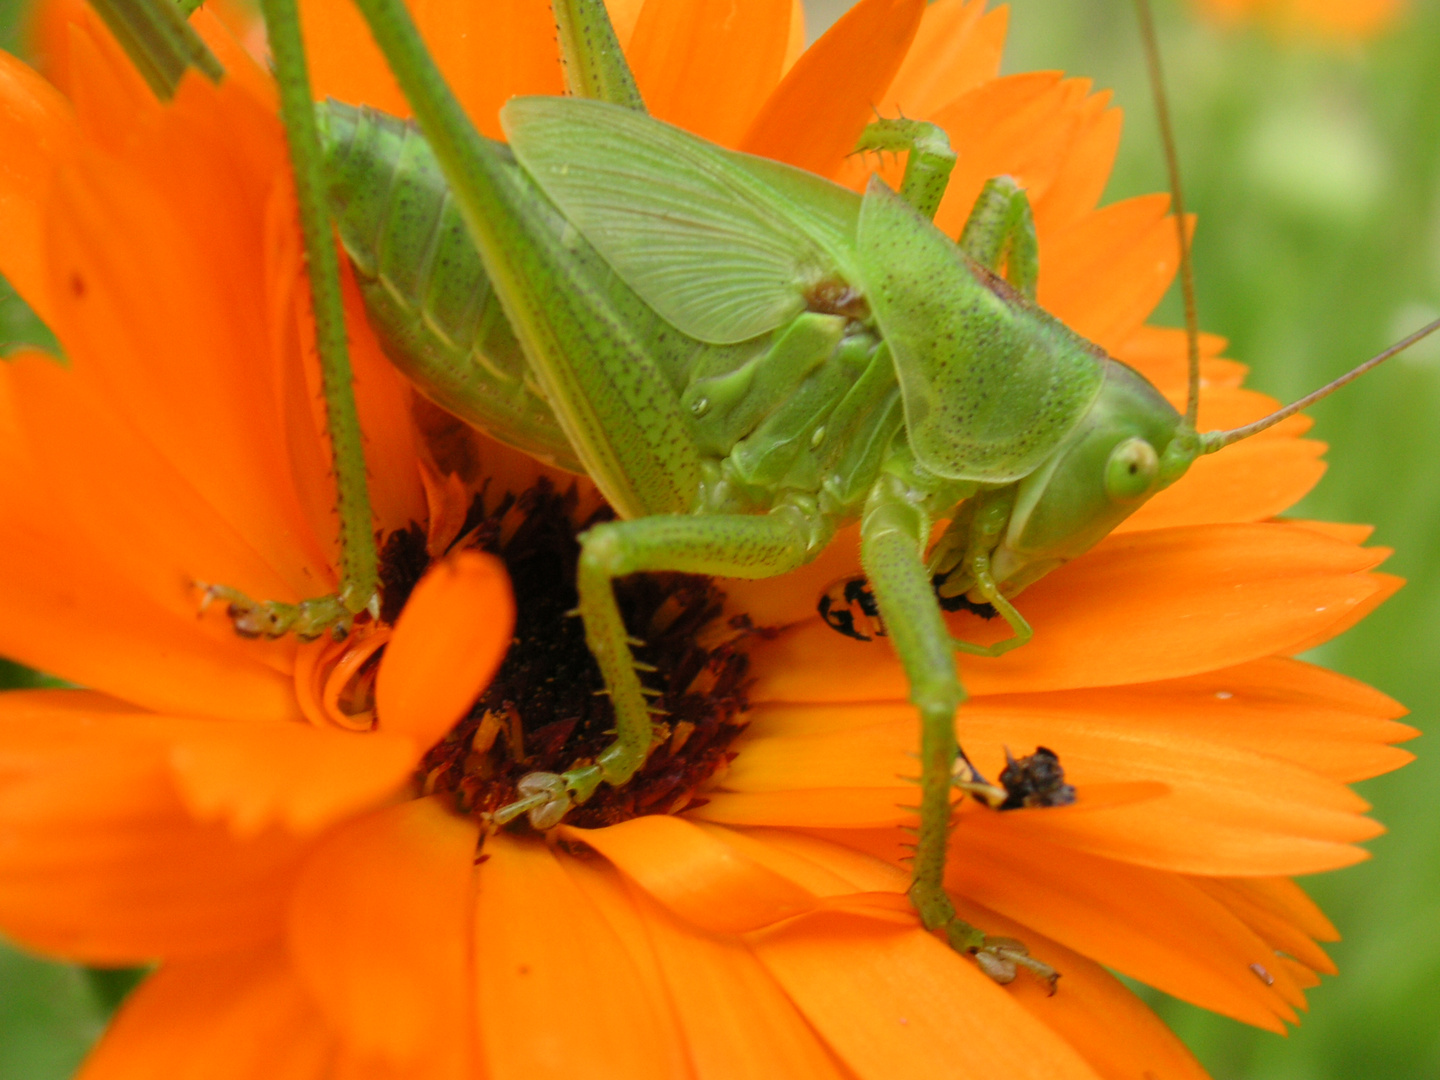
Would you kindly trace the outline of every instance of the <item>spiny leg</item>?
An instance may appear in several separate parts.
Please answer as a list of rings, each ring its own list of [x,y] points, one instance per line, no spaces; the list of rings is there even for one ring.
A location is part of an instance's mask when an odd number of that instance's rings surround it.
[[[996,273],[1003,267],[1005,279],[1028,299],[1035,299],[1038,276],[1038,246],[1032,212],[1026,194],[1011,177],[1001,176],[987,180],[968,218],[958,242],[960,247],[977,262]]]
[[[653,725],[636,670],[629,637],[613,592],[613,580],[642,571],[667,571],[744,578],[764,578],[789,572],[810,560],[829,539],[834,527],[819,514],[789,505],[763,515],[661,515],[598,525],[582,535],[577,581],[580,613],[584,619],[587,643],[604,676],[616,717],[616,740],[591,764],[579,766],[563,774],[533,773],[520,780],[521,799],[497,810],[493,819],[500,825],[528,812],[533,827],[544,829],[559,823],[574,802],[586,802],[602,781],[616,787],[625,783],[644,762],[652,746]]]
[[[290,604],[252,600],[230,586],[206,586],[207,600],[225,600],[240,632],[275,636],[291,631],[311,637],[331,627],[343,627],[353,616],[378,604],[377,556],[359,420],[353,390],[337,255],[324,200],[323,161],[295,0],[261,0],[281,98],[281,111],[287,134],[312,296],[323,391],[335,471],[342,560],[340,589],[336,595]]]
[[[1013,979],[1017,963],[1052,981],[1057,973],[1027,955],[1024,945],[1012,939],[991,937],[958,917],[943,884],[952,810],[951,797],[959,748],[955,732],[955,713],[966,696],[957,676],[950,635],[943,619],[922,554],[929,531],[929,517],[915,505],[899,480],[886,476],[872,488],[862,520],[861,559],[909,682],[911,700],[921,714],[921,790],[920,819],[909,895],[927,929],[941,930],[954,950],[974,955],[981,969],[1001,983]]]
[[[853,152],[907,152],[907,161],[900,196],[918,212],[932,220],[944,195],[956,158],[945,131],[935,124],[902,118],[880,119],[866,126]]]

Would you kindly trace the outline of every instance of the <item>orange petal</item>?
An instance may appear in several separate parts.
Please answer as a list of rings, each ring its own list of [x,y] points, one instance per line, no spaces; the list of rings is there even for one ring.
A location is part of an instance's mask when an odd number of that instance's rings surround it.
[[[697,1080],[729,1080],[736,1077],[783,1076],[825,1078],[846,1076],[788,998],[747,947],[735,939],[701,933],[682,923],[637,887],[633,895],[650,942],[664,972],[673,1007],[681,1024]]]
[[[1121,109],[1109,107],[1110,93],[1104,92],[1089,97],[1082,105],[1080,122],[1046,189],[1040,194],[1032,208],[1038,230],[1049,236],[1067,227],[1095,209],[1105,189],[1120,141],[1122,122]]]
[[[0,233],[6,240],[0,247],[0,272],[47,323],[52,315],[44,269],[45,258],[42,240],[43,205],[56,167],[70,155],[75,137],[75,120],[68,102],[48,83],[10,53],[0,51],[0,144],[7,148],[0,160]]]
[[[1110,351],[1113,356],[1134,367],[1163,392],[1183,398],[1188,374],[1188,339],[1184,329],[1142,325]],[[1228,344],[1225,338],[1202,332],[1199,337],[1202,380],[1202,390],[1207,387],[1239,387],[1248,369],[1235,361],[1220,358]]]
[[[44,474],[38,479],[52,499],[69,514],[80,534],[117,564],[117,571],[172,612],[194,618],[199,610],[194,580],[224,582],[251,595],[292,602],[303,598],[306,580],[297,565],[272,566],[143,434],[124,421],[91,381],[46,358],[33,354],[16,358],[8,373],[20,422]],[[236,645],[234,630],[229,628],[223,641]]]
[[[1008,839],[1032,838],[1135,865],[1196,874],[1245,874],[1276,870],[1288,873],[1312,873],[1348,866],[1368,858],[1368,853],[1353,844],[1383,833],[1383,827],[1354,811],[1347,813],[1272,799],[1254,822],[1243,816],[1244,799],[1207,799],[1192,788],[1154,798],[1091,802],[1082,783],[1076,805],[1055,810],[999,815],[974,813],[974,828]]]
[[[1294,1021],[1294,1014],[1279,995],[1251,972],[1250,963],[1264,964],[1273,955],[1268,946],[1226,908],[1205,895],[1180,876],[1102,859],[1029,838],[994,835],[989,828],[977,828],[968,820],[952,834],[952,854],[947,867],[947,888],[1055,939],[1098,962],[1200,1006],[1270,1030],[1283,1031],[1282,1019]]]
[[[714,933],[735,933],[768,925],[814,908],[814,894],[740,853],[718,836],[678,817],[658,815],[642,817],[602,829],[564,828],[565,835],[595,848],[651,895],[685,921]]]
[[[1339,932],[1302,888],[1291,879],[1278,877],[1231,879],[1227,884],[1231,891],[1243,895],[1255,904],[1298,927],[1309,936],[1319,941],[1331,942],[1340,940]]]
[[[355,105],[365,104],[396,116],[409,116],[408,105],[376,45],[366,23],[356,7],[345,0],[300,0],[300,10],[313,96],[319,101],[329,97]]]
[[[606,7],[618,40],[623,48],[627,48],[641,13],[645,4],[645,0],[606,0]]]
[[[1021,596],[1017,605],[1036,630],[1033,641],[997,660],[960,657],[961,677],[973,694],[1151,682],[1226,667],[1291,649],[1293,644],[1332,634],[1361,605],[1387,588],[1380,576],[1363,572],[1378,559],[1374,554],[1299,527],[1274,524],[1231,524],[1137,532],[1108,538],[1093,551],[1052,573]],[[852,641],[816,619],[792,628],[751,651],[752,701],[905,700],[908,687],[893,652],[883,643]],[[970,641],[996,640],[1008,632],[1003,626],[966,615],[950,617],[952,632]]]
[[[492,677],[508,648],[514,623],[514,603],[504,565],[492,557],[468,550],[433,565],[411,594],[388,645],[376,681],[376,708],[381,730],[408,736],[421,748],[432,745],[462,717]]]
[[[1012,921],[961,898],[956,913],[988,934],[1022,939],[1031,954],[1061,973],[1058,992],[1048,993],[1044,983],[1022,971],[1007,990],[1019,1004],[1078,1051],[1099,1075],[1110,1080],[1208,1080],[1208,1074],[1176,1035],[1134,993],[1099,964],[1036,933],[1034,929]]]
[[[988,80],[936,112],[931,119],[945,128],[961,154],[935,221],[948,235],[958,235],[983,184],[991,177],[1008,174],[1024,187],[1035,208],[1043,207],[1058,170],[1086,130],[1095,123],[1104,102],[1091,103],[1088,80],[1062,79],[1058,72],[1034,72]],[[1049,273],[1050,222],[1037,218],[1043,281]],[[1090,183],[1080,191],[1085,194],[1096,180],[1089,178]]]
[[[182,797],[198,820],[225,820],[237,836],[251,836],[274,824],[300,834],[313,832],[371,806],[398,790],[408,779],[416,763],[417,747],[408,739],[379,732],[355,736],[298,724],[240,725],[193,722],[171,750],[171,765]]]
[[[82,130],[91,142],[112,152],[121,152],[127,137],[141,119],[152,122],[163,113],[163,107],[95,11],[86,6],[68,27],[69,85],[66,92],[73,105]]]
[[[1267,870],[1299,874],[1355,861],[1361,854],[1345,846],[1376,834],[1378,826],[1359,816],[1367,805],[1339,783],[1228,741],[1228,724],[1212,739],[1204,738],[1207,715],[1226,709],[1210,695],[1127,698],[1123,690],[976,699],[961,708],[956,724],[968,755],[984,775],[996,776],[1004,766],[1006,750],[1048,746],[1060,754],[1070,782],[1080,787],[1081,801],[1074,808],[1006,814],[996,826],[1128,861],[1191,872],[1235,875]],[[896,702],[814,708],[817,724],[832,713],[833,729],[766,735],[776,711],[762,709],[721,783],[733,795],[718,793],[696,812],[707,820],[814,827],[863,827],[908,820],[916,790],[896,782],[913,774],[919,727],[909,704]],[[1145,782],[1162,797],[1096,802],[1091,793]],[[1285,726],[1283,718],[1257,709],[1254,716],[1234,715],[1233,723],[1260,730]],[[868,789],[873,817],[854,818],[852,807]],[[773,814],[785,809],[797,816],[758,818],[762,808]],[[1306,726],[1297,720],[1291,738],[1304,740]],[[847,722],[859,714],[871,723]]]
[[[856,1076],[865,1079],[952,1077],[960,1061],[966,1074],[1003,1076],[1017,1080],[1092,1080],[1096,1075],[1055,1032],[1036,1020],[972,963],[923,930],[894,931],[844,915],[820,914],[794,921],[751,939],[755,953],[815,1029]]]
[[[497,1080],[570,1080],[583,1064],[591,1076],[633,1080],[669,1080],[673,1075],[667,1055],[654,1053],[652,1047],[670,1045],[675,1039],[667,1001],[657,1001],[617,933],[560,864],[560,857],[542,843],[497,833],[486,839],[484,862],[480,865],[475,950],[477,1020],[487,1074]],[[597,993],[596,979],[603,975],[603,992]]]
[[[1363,545],[1374,533],[1374,525],[1311,520],[1287,517],[1287,523],[1313,529],[1333,538],[1352,544]]]
[[[326,1016],[359,1052],[377,1054],[395,1063],[468,1056],[469,956],[474,858],[479,831],[475,822],[452,814],[435,798],[409,801],[368,815],[333,834],[310,856],[295,889],[288,920],[289,946],[298,975]]]
[[[189,22],[215,54],[226,73],[226,79],[240,83],[255,100],[278,111],[278,88],[268,69],[261,64],[265,54],[263,21],[255,10],[236,0],[217,0],[216,4],[204,6],[190,16]]]
[[[288,719],[300,717],[290,679],[269,662],[283,655],[284,647],[255,647],[232,634],[215,634],[197,619],[199,595],[184,604],[184,580],[166,583],[168,606],[129,581],[122,560],[144,554],[129,547],[127,536],[115,536],[99,548],[86,543],[82,530],[57,505],[56,486],[39,467],[24,437],[16,400],[16,381],[23,381],[23,372],[56,365],[40,356],[20,356],[0,370],[0,540],[8,557],[0,567],[0,605],[9,615],[0,621],[0,653],[157,710],[248,719]]]
[[[14,938],[43,951],[100,964],[144,962],[155,958],[204,955],[268,939],[280,930],[283,906],[305,844],[276,829],[241,841],[224,825],[195,822],[176,789],[170,763],[174,730],[197,722],[116,712],[116,703],[82,692],[11,692],[0,700],[0,830],[7,839],[0,860],[0,923]]]
[[[1250,894],[1239,879],[1231,880],[1201,877],[1191,879],[1199,888],[1231,910],[1279,953],[1285,954],[1314,971],[1334,975],[1339,970],[1316,942],[1301,928]]]
[[[982,0],[939,0],[927,6],[914,39],[878,110],[881,114],[926,118],[974,87],[997,77],[1009,11],[1003,7],[987,14]]]
[[[500,0],[480,6],[447,0],[416,0],[410,5],[415,21],[448,83],[484,135],[502,137],[496,112],[511,94],[560,94],[564,88],[553,23],[547,7],[524,0]],[[331,97],[354,104],[367,104],[397,116],[410,116],[410,109],[372,39],[368,28],[353,6],[340,0],[304,0],[302,11],[315,97]]]
[[[1285,648],[1286,654],[1298,654],[1321,645],[1354,626],[1405,585],[1405,579],[1390,574],[1375,573],[1368,576],[1376,587],[1374,591],[1351,606],[1331,625],[1315,629],[1310,635]],[[1390,549],[1374,548],[1365,550],[1376,551],[1387,557]]]
[[[559,861],[561,867],[620,940],[625,953],[634,963],[636,974],[647,999],[659,1003],[664,1002],[674,1017],[672,990],[651,943],[648,925],[657,908],[652,901],[642,908],[643,894],[627,883],[620,873],[602,860],[566,858]],[[665,1076],[690,1076],[690,1032],[682,1032],[680,1026],[667,1024],[657,1032],[666,1041],[650,1045],[649,1051],[662,1065]]]
[[[88,6],[83,0],[50,0],[50,2],[35,5],[29,9],[27,23],[20,28],[22,32],[20,54],[26,56],[30,64],[55,87],[68,96],[70,88],[68,75],[70,26]]]
[[[1388,745],[1415,737],[1416,729],[1392,719],[1405,713],[1403,706],[1369,689],[1328,671],[1286,658],[1272,658],[1188,678],[1120,687],[977,699],[961,713],[961,731],[965,729],[967,713],[989,714],[998,725],[1027,711],[1073,716],[1078,724],[1121,732],[1169,728],[1193,738],[1295,764],[1336,781],[1349,783],[1388,771],[1405,761],[1405,752]],[[791,730],[796,720],[784,715],[785,730]]]
[[[1042,305],[1082,336],[1107,349],[1130,336],[1154,308],[1169,286],[1178,264],[1178,246],[1174,223],[1168,213],[1169,196],[1158,194],[1123,200],[1091,213],[1072,226],[1046,238],[1042,253],[1043,267],[1038,298]]]
[[[57,327],[76,377],[92,381],[118,416],[135,426],[236,531],[244,535],[271,566],[291,567],[321,593],[328,584],[327,552],[315,540],[293,487],[283,440],[256,439],[253,432],[273,430],[282,411],[269,379],[256,376],[271,352],[264,297],[266,197],[277,171],[283,169],[283,147],[278,124],[237,87],[213,87],[204,80],[187,80],[156,126],[142,129],[127,147],[125,161],[91,154],[61,178],[51,219],[51,283],[57,306]],[[167,304],[153,303],[155,283],[165,282]],[[226,275],[212,273],[217,256],[226,260]]]
[[[797,60],[742,138],[740,148],[829,177],[849,153],[895,75],[915,35],[925,8],[925,0],[861,0]]]
[[[504,138],[498,120],[498,110],[510,96],[522,94],[558,95],[565,92],[564,76],[555,36],[554,19],[546,5],[527,0],[491,0],[481,6],[465,0],[414,0],[413,6],[418,26],[448,83],[480,131],[491,138]]]
[[[791,30],[792,0],[647,0],[626,50],[639,88],[651,114],[722,145],[735,146],[778,83]]]
[[[720,791],[707,794],[707,802],[692,811],[690,816],[710,822],[739,826],[766,826],[781,825],[798,828],[870,828],[912,821],[917,798],[915,786],[908,784],[891,788],[869,787],[841,788],[805,788],[792,790],[732,792]]]
[[[165,965],[130,995],[80,1072],[77,1080],[149,1080],[161,1076],[182,1080],[322,1080],[330,1078],[334,1038],[286,962],[283,952],[273,945],[263,949]]]

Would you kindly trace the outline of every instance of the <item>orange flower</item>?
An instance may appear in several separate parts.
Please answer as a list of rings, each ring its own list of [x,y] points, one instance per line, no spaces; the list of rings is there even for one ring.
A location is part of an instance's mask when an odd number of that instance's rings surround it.
[[[218,610],[196,617],[197,578],[288,601],[334,587],[335,521],[283,147],[269,81],[205,11],[194,17],[231,74],[218,88],[192,77],[169,106],[157,106],[108,36],[83,14],[71,34],[67,99],[0,54],[0,144],[25,149],[0,165],[0,268],[58,334],[68,365],[31,353],[0,370],[0,652],[94,689],[10,693],[0,699],[0,927],[32,948],[97,964],[160,960],[88,1062],[86,1080],[152,1077],[765,1077],[1195,1078],[1204,1073],[1108,967],[1245,1021],[1280,1030],[1329,961],[1315,943],[1334,931],[1288,876],[1349,864],[1376,829],[1344,784],[1402,765],[1400,708],[1372,690],[1289,657],[1351,624],[1395,588],[1357,528],[1275,520],[1323,470],[1299,418],[1201,463],[1103,544],[1025,593],[1035,642],[1001,659],[961,663],[973,697],[956,722],[981,771],[996,774],[1006,748],[1053,747],[1080,793],[1073,807],[1002,812],[961,804],[949,879],[962,915],[992,933],[1013,934],[1064,974],[1055,996],[1025,976],[1003,989],[915,923],[901,860],[917,728],[889,648],[840,638],[814,614],[820,591],[857,567],[854,534],[783,582],[725,583],[729,620],[673,582],[639,586],[651,629],[673,641],[670,736],[629,790],[601,795],[546,841],[520,831],[482,836],[475,816],[519,763],[569,739],[524,698],[576,691],[570,669],[524,670],[529,642],[562,643],[574,623],[533,604],[531,588],[564,579],[519,557],[566,547],[540,467],[440,423],[410,400],[355,308],[351,339],[379,530],[387,536],[387,613],[343,642],[243,641]],[[1142,325],[1175,270],[1164,196],[1096,208],[1119,136],[1119,117],[1079,79],[996,75],[1006,16],[973,0],[866,0],[801,58],[791,0],[613,5],[653,110],[713,137],[859,183],[864,165],[844,156],[876,103],[946,124],[963,155],[939,222],[953,233],[984,177],[1014,174],[1030,192],[1040,233],[1043,304],[1178,397],[1184,380],[1181,336]],[[426,4],[421,22],[482,127],[508,92],[559,89],[552,33],[532,1]],[[404,108],[348,9],[338,0],[308,6],[319,93]],[[1202,425],[1234,426],[1271,409],[1207,338]],[[504,551],[515,579],[516,614],[504,573],[474,545]],[[980,640],[997,631],[960,614],[956,632]],[[731,714],[741,688],[749,701],[743,733]],[[478,519],[467,500],[490,477]]]

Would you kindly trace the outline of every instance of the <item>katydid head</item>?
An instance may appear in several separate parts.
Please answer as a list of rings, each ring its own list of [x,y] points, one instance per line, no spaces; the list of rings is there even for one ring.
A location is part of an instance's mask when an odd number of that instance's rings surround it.
[[[1201,452],[1201,441],[1184,417],[1143,377],[1124,364],[1107,359],[1101,391],[1079,424],[1038,469],[1016,483],[1014,502],[1005,531],[992,556],[991,570],[997,585],[1012,595],[1050,570],[1091,548],[1155,494],[1179,479]]]
[[[1155,494],[1180,478],[1198,457],[1250,437],[1295,414],[1440,328],[1440,320],[1434,321],[1325,386],[1259,420],[1234,430],[1196,432],[1200,381],[1199,338],[1189,240],[1179,170],[1149,0],[1135,0],[1170,182],[1177,236],[1189,362],[1187,403],[1182,417],[1147,380],[1123,364],[1107,359],[1102,390],[1081,421],[1040,467],[1016,483],[1013,506],[998,546],[992,551],[990,569],[996,589],[1012,596],[1056,567],[1091,548]],[[946,581],[939,588],[950,595],[974,582]]]
[[[1080,423],[1041,466],[1014,485],[1014,496],[1002,536],[990,556],[990,571],[997,589],[1011,597],[1055,568],[1090,549],[1153,496],[1181,478],[1197,458],[1253,436],[1311,405],[1440,328],[1438,318],[1315,392],[1240,428],[1199,433],[1146,379],[1122,363],[1109,359],[1100,393]],[[975,584],[956,575],[967,572],[948,558],[940,568],[946,572],[941,595],[953,595]]]

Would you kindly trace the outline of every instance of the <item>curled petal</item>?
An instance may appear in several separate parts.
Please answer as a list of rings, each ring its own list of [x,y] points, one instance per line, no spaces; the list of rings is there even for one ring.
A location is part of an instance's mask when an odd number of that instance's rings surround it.
[[[409,736],[421,747],[429,747],[456,723],[491,679],[509,646],[514,620],[514,601],[503,565],[492,557],[473,552],[464,552],[434,565],[416,587],[395,627],[376,680],[376,706],[380,730]]]

